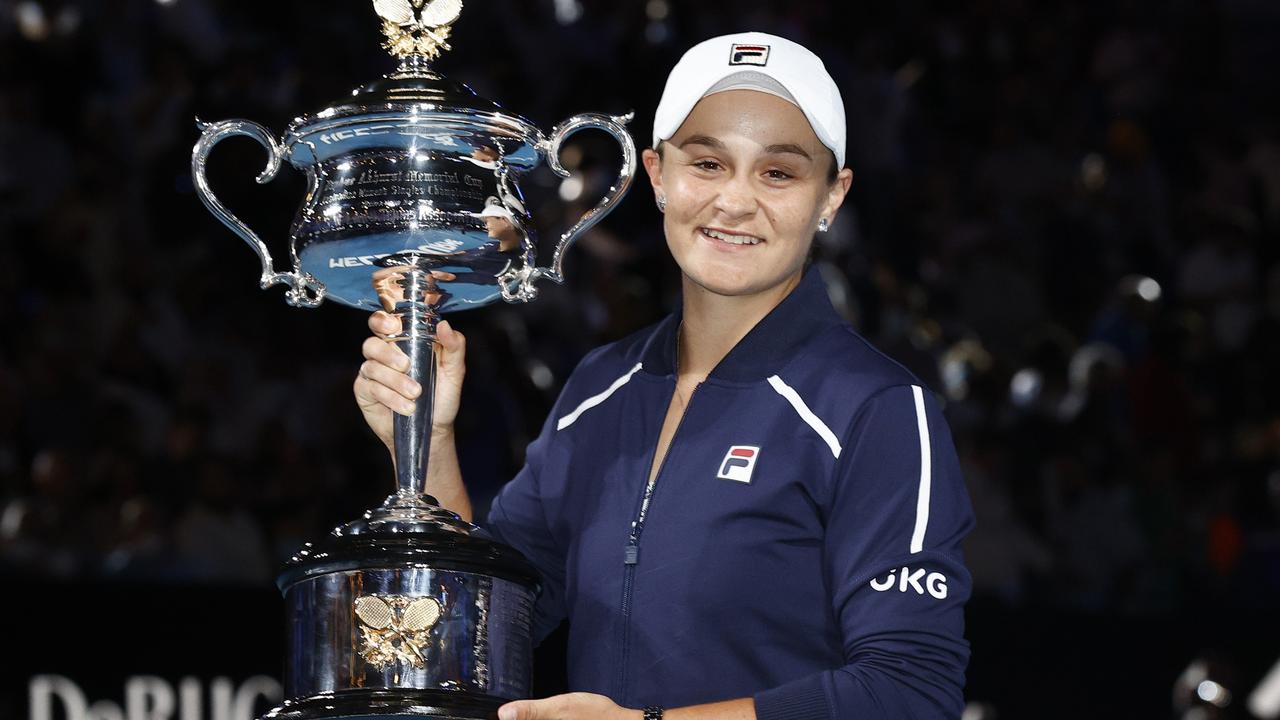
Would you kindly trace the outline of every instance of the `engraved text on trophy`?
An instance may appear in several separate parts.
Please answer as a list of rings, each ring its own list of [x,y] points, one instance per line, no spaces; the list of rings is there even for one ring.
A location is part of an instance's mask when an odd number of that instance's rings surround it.
[[[485,197],[496,194],[498,183],[494,170],[471,162],[429,157],[424,153],[406,156],[379,153],[344,157],[323,163],[318,170],[317,186],[312,197],[299,216],[296,232],[301,237],[322,234],[364,234],[382,228],[391,231],[403,231],[440,221],[443,213],[470,212],[484,205]]]

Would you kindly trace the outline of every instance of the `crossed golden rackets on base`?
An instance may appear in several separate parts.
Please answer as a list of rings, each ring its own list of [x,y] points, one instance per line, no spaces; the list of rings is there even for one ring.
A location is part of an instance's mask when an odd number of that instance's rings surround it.
[[[367,663],[378,669],[386,669],[396,662],[407,663],[417,668],[425,667],[424,647],[428,644],[430,631],[442,616],[442,605],[433,598],[412,599],[401,596],[381,596],[371,595],[357,598],[354,603],[354,613],[359,620],[363,641],[360,653]]]

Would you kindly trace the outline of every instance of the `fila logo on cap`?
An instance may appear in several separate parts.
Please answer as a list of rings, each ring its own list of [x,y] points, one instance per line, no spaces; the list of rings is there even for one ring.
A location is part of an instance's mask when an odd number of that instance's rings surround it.
[[[731,480],[750,484],[754,467],[759,451],[759,447],[749,446],[732,446],[726,454],[722,462],[717,477],[721,479]]]
[[[746,65],[767,66],[771,46],[765,45],[738,44],[733,44],[731,50],[730,65]]]

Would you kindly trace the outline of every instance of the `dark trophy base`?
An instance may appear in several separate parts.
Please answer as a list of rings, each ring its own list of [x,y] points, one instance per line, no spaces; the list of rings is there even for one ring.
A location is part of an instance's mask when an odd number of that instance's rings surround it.
[[[335,693],[289,702],[265,716],[265,720],[338,720],[346,718],[358,718],[365,720],[402,719],[407,716],[440,720],[492,720],[497,718],[497,710],[505,701],[463,692],[437,691],[411,691],[358,690]]]
[[[382,506],[298,552],[277,581],[284,595],[287,615],[287,656],[284,694],[290,699],[263,719],[334,720],[341,718],[391,718],[418,717],[466,720],[496,719],[497,708],[507,701],[529,697],[531,686],[531,613],[537,586],[537,572],[518,551],[480,536],[480,530],[421,498],[394,495]]]

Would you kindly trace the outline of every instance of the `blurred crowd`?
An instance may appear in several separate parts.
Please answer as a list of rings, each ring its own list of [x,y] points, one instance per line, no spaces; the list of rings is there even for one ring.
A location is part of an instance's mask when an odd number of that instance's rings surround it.
[[[665,73],[687,46],[710,35],[752,27],[788,36],[814,47],[844,89],[855,190],[813,255],[837,305],[872,342],[910,367],[944,399],[979,520],[965,550],[978,598],[1010,606],[1142,614],[1175,613],[1198,607],[1263,607],[1280,599],[1280,381],[1268,369],[1280,356],[1280,94],[1269,75],[1279,64],[1280,9],[1248,0],[898,2],[894,3],[545,0],[469,0],[440,69],[546,128],[577,111],[637,112],[632,131],[643,145]],[[199,0],[0,0],[0,577],[264,584],[293,549],[378,502],[393,486],[389,457],[362,423],[351,395],[365,319],[346,308],[288,309],[279,289],[257,290],[257,259],[198,203],[189,174],[196,119],[252,118],[275,130],[391,69],[370,7],[289,0],[264,7]],[[585,351],[655,321],[672,308],[679,287],[648,187],[639,182],[621,207],[568,256],[568,281],[527,306],[496,306],[450,318],[470,337],[467,387],[459,427],[463,468],[478,508],[514,473],[564,379]],[[267,238],[278,258],[305,187],[297,173],[257,187],[263,150],[247,139],[219,145],[209,171],[220,198]],[[613,182],[619,161],[612,140],[586,137],[569,150],[574,182],[535,171],[524,184],[545,242],[556,238]]]

